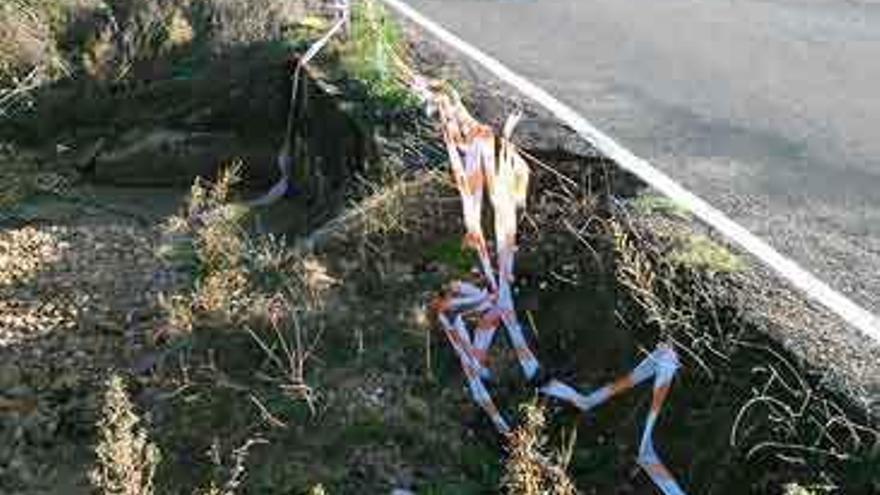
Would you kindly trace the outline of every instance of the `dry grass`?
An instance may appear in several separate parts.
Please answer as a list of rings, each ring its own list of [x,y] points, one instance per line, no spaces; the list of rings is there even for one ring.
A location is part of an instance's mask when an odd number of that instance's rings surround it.
[[[294,2],[274,0],[253,0],[246,2],[235,0],[210,0],[203,3],[212,38],[219,48],[243,44],[282,39],[286,30],[295,24],[318,2],[314,0],[301,0]]]
[[[368,190],[366,199],[353,204],[352,208],[361,218],[362,235],[367,236],[378,235],[383,237],[405,233],[409,228],[405,216],[406,198],[413,186],[406,181],[395,178],[378,182],[369,181],[361,178],[362,185]]]
[[[359,190],[355,195],[360,199],[351,201],[347,210],[314,232],[303,242],[303,246],[311,249],[322,245],[332,239],[344,238],[356,242],[360,257],[387,263],[392,241],[424,233],[450,221],[447,215],[457,201],[447,173],[438,171],[424,171],[413,177],[387,171],[372,179],[359,177]]]
[[[740,303],[725,296],[723,275],[740,270],[742,264],[711,241],[692,241],[698,245],[689,255],[680,255],[682,232],[676,229],[670,234],[651,232],[630,223],[622,216],[609,221],[609,229],[616,242],[617,278],[627,298],[636,308],[635,317],[641,319],[640,325],[651,327],[670,340],[712,380],[726,380],[718,373],[730,373],[733,360],[745,360],[756,363],[741,378],[751,383],[750,393],[743,396],[733,419],[729,439],[730,447],[742,452],[746,460],[769,459],[794,466],[848,466],[852,484],[862,475],[866,484],[872,483],[871,475],[880,460],[880,432],[826,393],[809,379],[803,363],[798,363],[766,344],[748,341],[746,323],[721,312],[722,305]],[[791,493],[811,493],[804,488],[790,485]],[[689,239],[704,239],[691,234]]]
[[[107,380],[103,406],[98,426],[99,440],[95,450],[97,463],[89,474],[89,479],[97,492],[107,495],[149,495],[153,493],[155,472],[160,460],[159,450],[150,440],[127,394],[123,379],[118,375],[113,375]]]
[[[13,0],[0,4],[0,87],[9,85],[25,79],[25,75],[36,69],[45,73],[58,68],[59,60],[52,29],[53,13],[47,8],[48,3],[20,0]]]
[[[311,296],[304,288],[304,284],[298,287],[291,284],[286,291],[277,293],[269,302],[268,306],[270,329],[268,336],[261,336],[258,332],[248,328],[248,332],[263,352],[272,371],[265,375],[266,379],[277,384],[286,396],[306,402],[314,415],[316,412],[316,394],[314,388],[307,382],[306,365],[313,358],[321,337],[321,327],[314,324],[311,314],[317,310],[316,306],[320,300]],[[251,396],[252,401],[264,411],[259,400]]]
[[[246,2],[235,0],[8,0],[0,5],[0,104],[12,91],[18,94],[61,76],[82,70],[91,78],[99,81],[114,82],[127,78],[139,64],[148,66],[158,59],[197,42],[205,42],[217,52],[238,45],[283,39],[288,28],[296,24],[316,0],[289,2],[278,0],[254,0]]]
[[[52,26],[51,14],[40,3],[21,0],[15,0],[0,4],[0,118],[6,117],[14,113],[18,108],[32,105],[30,93],[44,83],[65,71],[66,67],[61,58],[56,47]]]
[[[521,417],[520,425],[508,436],[508,454],[505,464],[505,470],[502,480],[503,491],[510,495],[575,495],[577,491],[565,471],[566,464],[561,455],[547,455],[547,441],[544,431],[546,424],[545,412],[542,406],[534,404],[526,404],[520,407]]]
[[[607,222],[607,229],[614,241],[616,265],[615,270],[618,283],[624,288],[629,301],[634,304],[642,325],[656,330],[660,338],[672,341],[678,349],[692,359],[707,376],[714,377],[713,367],[708,361],[727,362],[734,345],[732,341],[738,333],[733,330],[724,328],[716,306],[717,295],[711,278],[711,273],[730,273],[726,271],[705,273],[702,265],[686,263],[669,254],[669,246],[682,237],[679,232],[669,238],[639,229],[624,216],[613,218]],[[619,311],[618,318],[624,318]]]
[[[81,61],[82,69],[94,80],[113,82],[127,78],[139,63],[149,64],[153,61],[191,44],[199,34],[196,30],[197,21],[193,7],[194,3],[188,0],[143,0],[135,2],[124,0],[103,0],[89,12],[81,13],[79,17],[85,19],[78,28],[84,32],[74,34],[80,38],[82,46],[76,46],[68,56]]]
[[[165,225],[165,241],[159,253],[172,264],[185,265],[195,276],[195,288],[191,294],[163,297],[160,301],[168,313],[169,329],[176,331],[191,331],[199,313],[220,317],[224,321],[230,321],[237,315],[245,313],[250,304],[253,276],[249,262],[252,258],[253,244],[240,224],[247,212],[247,208],[231,201],[232,188],[240,181],[241,167],[237,163],[222,170],[214,183],[198,178],[194,181],[186,209],[182,214],[170,218]]]

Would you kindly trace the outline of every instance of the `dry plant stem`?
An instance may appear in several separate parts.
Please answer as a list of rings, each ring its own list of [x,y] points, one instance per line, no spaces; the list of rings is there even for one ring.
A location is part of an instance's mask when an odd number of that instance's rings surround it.
[[[260,438],[250,438],[241,446],[235,449],[232,454],[233,462],[233,466],[230,472],[230,477],[224,487],[226,493],[235,493],[242,483],[246,472],[246,463],[249,450],[254,446],[268,444],[267,440]]]
[[[872,438],[876,445],[880,445],[880,431],[854,422],[837,404],[816,394],[812,388],[794,365],[774,350],[762,345],[736,340],[733,344],[766,353],[771,359],[765,364],[754,369],[753,374],[765,373],[767,377],[763,384],[754,390],[754,396],[742,405],[736,415],[731,429],[729,441],[732,447],[742,448],[743,439],[749,435],[743,431],[754,431],[747,421],[753,410],[766,410],[766,418],[774,426],[775,438],[758,440],[749,447],[745,455],[748,460],[766,452],[780,460],[800,464],[806,462],[802,455],[818,456],[839,461],[852,460],[852,454],[864,448],[863,437]],[[789,398],[800,399],[796,404],[790,404]],[[793,381],[786,380],[785,375],[792,377]],[[805,436],[810,431],[813,437]],[[785,369],[784,375],[779,369]]]
[[[207,454],[216,468],[223,470],[227,472],[227,477],[221,488],[216,481],[212,481],[207,493],[211,495],[236,495],[243,484],[246,473],[246,468],[247,458],[252,447],[260,445],[265,445],[269,443],[266,439],[259,437],[254,437],[248,439],[241,445],[233,450],[230,455],[231,464],[228,468],[225,466],[219,440],[215,437]]]
[[[277,417],[273,415],[269,411],[261,401],[253,394],[249,394],[249,398],[252,403],[257,407],[262,417],[270,426],[285,429],[289,426]]]
[[[316,398],[314,390],[306,381],[306,365],[318,343],[321,335],[319,331],[309,342],[306,334],[306,329],[302,324],[299,314],[303,309],[293,305],[290,300],[304,300],[302,292],[292,287],[288,287],[288,295],[276,294],[270,303],[270,326],[275,340],[271,344],[261,337],[252,329],[246,326],[246,330],[274,366],[278,375],[268,379],[279,383],[279,387],[288,395],[305,401],[314,415],[317,411],[315,405]],[[292,330],[292,343],[285,334],[284,328]],[[275,346],[280,348],[281,355],[276,351]]]
[[[14,87],[6,89],[0,89],[0,116],[8,115],[8,110],[14,104],[16,99],[25,96],[30,92],[38,88],[44,82],[39,78],[40,73],[39,68],[35,68],[30,71],[28,75],[15,85]]]

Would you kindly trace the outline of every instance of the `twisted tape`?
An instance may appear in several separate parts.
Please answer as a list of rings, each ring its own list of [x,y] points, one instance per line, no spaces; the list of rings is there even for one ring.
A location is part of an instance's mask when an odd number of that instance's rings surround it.
[[[484,287],[461,281],[453,282],[448,293],[434,304],[438,320],[464,371],[471,396],[489,417],[496,429],[503,435],[510,434],[510,426],[497,408],[484,382],[492,376],[487,364],[488,351],[499,326],[504,326],[524,374],[529,380],[537,376],[540,366],[526,339],[517,317],[510,285],[513,281],[517,226],[517,209],[525,205],[529,174],[528,167],[509,139],[521,115],[515,114],[506,121],[501,138],[497,138],[489,127],[479,123],[470,115],[456,94],[437,91],[440,86],[415,75],[412,79],[412,88],[430,108],[436,109],[449,156],[450,168],[461,200],[465,230],[464,245],[477,251]],[[543,394],[569,403],[585,412],[654,376],[653,398],[640,443],[637,463],[665,495],[679,495],[683,492],[659,457],[653,444],[653,433],[659,413],[679,364],[678,358],[671,345],[661,344],[628,374],[586,396],[560,380],[552,379],[538,390]],[[494,214],[496,263],[493,267],[481,223],[482,205],[486,189]],[[466,318],[477,323],[470,329]]]
[[[654,380],[652,402],[641,438],[637,460],[638,465],[642,468],[660,490],[667,495],[683,495],[684,493],[660,459],[653,444],[653,433],[660,411],[668,393],[675,374],[680,366],[679,359],[672,347],[666,344],[659,344],[657,348],[635,367],[631,372],[585,396],[563,382],[554,379],[539,389],[541,393],[571,404],[582,411],[586,412],[599,405],[647,380],[653,376]]]

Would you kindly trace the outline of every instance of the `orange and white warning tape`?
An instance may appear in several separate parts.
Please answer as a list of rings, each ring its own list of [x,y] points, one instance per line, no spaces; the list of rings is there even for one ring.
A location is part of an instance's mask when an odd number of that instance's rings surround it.
[[[563,400],[586,412],[602,403],[654,376],[653,399],[641,440],[637,459],[640,466],[665,495],[676,495],[684,493],[660,459],[653,445],[653,432],[661,408],[668,394],[673,377],[680,365],[676,354],[671,346],[662,343],[628,374],[608,385],[602,387],[585,396],[564,383],[554,379],[539,389],[543,394]]]
[[[465,231],[464,244],[477,252],[483,284],[464,281],[453,282],[445,296],[435,301],[434,308],[441,327],[458,358],[465,374],[472,398],[486,413],[498,431],[506,435],[511,428],[496,406],[484,381],[491,377],[487,352],[500,325],[504,327],[525,376],[531,381],[537,378],[540,365],[526,340],[514,306],[511,285],[514,279],[514,260],[516,251],[517,209],[525,206],[530,170],[510,139],[521,115],[508,117],[500,137],[488,126],[477,121],[467,110],[457,93],[438,82],[421,77],[395,56],[395,61],[404,81],[423,101],[429,112],[438,114],[453,177],[461,198]],[[538,389],[540,393],[571,404],[585,412],[654,376],[653,400],[641,439],[637,461],[664,495],[684,495],[682,491],[658,456],[653,444],[653,433],[659,413],[680,363],[672,346],[662,343],[627,375],[585,396],[561,381],[552,379]],[[337,23],[301,57],[294,72],[291,102],[291,117],[301,69],[326,45],[332,36],[346,26],[350,17],[348,0],[336,0]],[[251,206],[271,204],[288,192],[291,165],[289,128],[284,144],[277,160],[282,178],[263,196],[251,202]],[[494,267],[482,226],[482,208],[486,191],[493,209],[496,257]]]
[[[292,146],[293,121],[296,117],[296,108],[300,77],[303,69],[329,42],[336,34],[346,29],[350,21],[350,6],[348,0],[335,0],[331,7],[334,12],[334,23],[323,36],[314,42],[298,60],[292,76],[292,83],[285,138],[277,157],[277,166],[281,177],[276,182],[265,194],[246,203],[250,207],[259,207],[271,205],[289,193],[292,187],[291,180],[293,163]]]
[[[488,365],[488,351],[497,330],[503,324],[526,379],[532,380],[537,377],[540,365],[526,340],[515,310],[511,287],[514,277],[514,260],[516,251],[517,209],[525,206],[529,174],[528,166],[509,139],[521,115],[509,116],[499,139],[490,128],[472,117],[455,92],[444,88],[442,84],[425,79],[409,71],[405,71],[412,89],[439,118],[453,177],[461,198],[465,231],[464,244],[477,252],[483,284],[460,281],[453,282],[446,294],[435,302],[434,307],[441,327],[456,354],[465,373],[472,398],[486,413],[499,432],[509,434],[510,426],[496,406],[484,382],[491,374]],[[624,377],[585,396],[561,381],[553,379],[538,389],[542,394],[570,403],[584,412],[654,376],[653,401],[641,439],[637,462],[665,495],[684,495],[682,491],[658,456],[653,444],[653,433],[659,413],[680,363],[672,346],[662,344]],[[481,221],[484,191],[488,191],[489,200],[493,208],[496,260],[493,266]]]

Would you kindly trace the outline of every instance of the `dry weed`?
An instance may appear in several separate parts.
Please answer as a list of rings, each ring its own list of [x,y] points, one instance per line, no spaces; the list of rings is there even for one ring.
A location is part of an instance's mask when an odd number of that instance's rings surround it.
[[[242,445],[236,448],[228,455],[228,459],[224,460],[219,440],[215,438],[208,453],[217,474],[216,478],[225,477],[223,482],[212,481],[207,488],[196,492],[200,495],[235,495],[241,487],[247,472],[246,467],[247,460],[251,447],[268,444],[268,440],[258,437],[247,439]]]
[[[98,462],[89,474],[89,479],[97,492],[108,495],[151,495],[154,489],[153,478],[160,459],[159,450],[150,440],[127,394],[123,378],[114,374],[107,380],[104,401],[98,426],[99,440],[95,450]]]
[[[179,294],[175,294],[169,297],[161,293],[158,296],[158,304],[166,314],[168,326],[173,329],[184,332],[192,332],[196,319],[193,306],[193,301],[189,297]]]
[[[228,325],[261,325],[268,320],[272,327],[272,341],[289,327],[298,335],[301,315],[317,310],[325,291],[336,282],[317,259],[303,256],[287,245],[285,239],[271,234],[261,235],[249,233],[242,225],[248,208],[232,201],[232,191],[240,178],[241,168],[235,165],[222,171],[213,183],[198,178],[191,188],[189,201],[184,212],[166,222],[164,246],[160,250],[163,257],[177,267],[187,269],[193,276],[193,287],[190,293],[164,296],[160,303],[166,311],[169,328],[180,331],[190,331],[197,323]],[[283,374],[288,384],[302,384],[302,373],[291,373],[289,367]],[[274,344],[281,344],[286,357],[291,349],[283,338],[267,348],[275,349]]]
[[[318,484],[313,486],[309,489],[308,495],[326,495],[326,492],[327,493],[322,484]]]
[[[783,486],[783,495],[817,495],[820,493],[830,493],[836,490],[829,488],[824,489],[820,487],[806,487],[796,483],[790,483]]]
[[[56,49],[52,29],[52,12],[40,2],[21,0],[13,0],[0,5],[0,88],[7,86],[17,86],[28,79],[27,74],[38,75],[40,81],[51,74],[53,70],[63,68]]]
[[[565,471],[564,463],[557,462],[561,456],[549,456],[545,453],[547,440],[545,436],[546,418],[543,407],[535,404],[524,404],[520,409],[522,422],[508,437],[508,456],[505,463],[505,470],[502,480],[502,486],[505,492],[511,495],[575,495],[577,491]]]
[[[170,328],[180,331],[191,330],[199,312],[220,316],[227,320],[244,311],[249,305],[253,284],[248,265],[253,247],[248,235],[239,224],[247,212],[246,208],[231,202],[232,189],[240,181],[241,167],[239,163],[223,169],[214,183],[198,178],[194,181],[185,212],[168,220],[165,226],[165,242],[159,253],[178,268],[187,268],[196,275],[194,291],[189,296],[177,295],[163,298],[160,303],[167,311]]]
[[[322,330],[313,315],[320,306],[320,288],[316,289],[307,277],[301,277],[288,284],[284,291],[276,293],[268,302],[269,335],[264,335],[248,327],[248,333],[263,352],[272,371],[263,377],[268,380],[277,384],[284,394],[292,398],[305,401],[313,413],[317,412],[316,405],[317,397],[314,389],[307,381],[307,364],[314,356],[321,337]],[[260,408],[258,400],[252,398]]]

